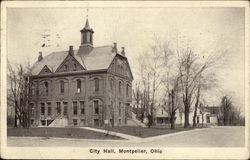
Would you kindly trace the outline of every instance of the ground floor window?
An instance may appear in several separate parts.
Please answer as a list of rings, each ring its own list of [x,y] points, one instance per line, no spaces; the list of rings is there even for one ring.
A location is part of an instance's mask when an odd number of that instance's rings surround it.
[[[85,119],[81,119],[81,125],[85,125]]]
[[[42,127],[43,126],[45,126],[46,125],[46,121],[45,120],[41,120]]]
[[[73,125],[76,126],[78,125],[77,119],[73,119]]]
[[[94,119],[94,126],[99,126],[99,119]]]
[[[33,120],[32,118],[30,122],[32,126],[34,123],[34,119]]]

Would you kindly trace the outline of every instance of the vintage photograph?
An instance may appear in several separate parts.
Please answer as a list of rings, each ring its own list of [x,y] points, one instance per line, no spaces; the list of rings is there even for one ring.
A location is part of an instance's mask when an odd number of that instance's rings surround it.
[[[247,119],[246,101],[248,101],[246,86],[249,81],[247,77],[245,40],[246,22],[246,7],[152,7],[148,6],[144,7],[129,5],[113,7],[105,5],[102,7],[89,4],[84,2],[80,7],[12,7],[6,8],[6,60],[6,73],[6,106],[0,106],[6,108],[6,147],[32,147],[33,149],[43,147],[84,147],[90,155],[120,154],[121,158],[126,158],[125,154],[142,155],[155,154],[156,157],[166,151],[161,148],[215,148],[245,148],[247,139],[245,126]]]

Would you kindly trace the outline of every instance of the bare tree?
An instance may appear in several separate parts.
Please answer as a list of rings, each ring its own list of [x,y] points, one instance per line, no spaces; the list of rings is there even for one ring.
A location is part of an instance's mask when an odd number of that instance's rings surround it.
[[[26,69],[21,65],[18,66],[16,70],[13,69],[9,62],[8,63],[8,79],[9,83],[8,92],[8,98],[9,104],[13,104],[14,106],[15,113],[14,122],[14,126],[17,127],[19,121],[19,125],[25,128],[28,128],[30,124],[29,123],[29,115],[30,111],[29,102],[29,93],[30,95],[29,88],[29,65]]]

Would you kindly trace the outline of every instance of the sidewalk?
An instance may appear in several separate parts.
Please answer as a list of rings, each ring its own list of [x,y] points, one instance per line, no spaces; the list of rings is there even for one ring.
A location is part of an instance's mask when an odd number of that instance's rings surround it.
[[[90,130],[103,133],[109,133],[110,135],[117,136],[124,138],[131,141],[144,142],[148,142],[161,139],[164,138],[177,135],[183,134],[191,132],[194,132],[202,130],[210,129],[212,128],[199,128],[191,130],[183,131],[172,133],[160,135],[146,138],[142,138],[138,137],[125,134],[111,131],[108,131],[103,129],[99,129],[88,127],[79,127],[81,128]]]
[[[130,140],[136,140],[134,141],[142,140],[142,138],[138,137],[125,134],[111,131],[100,129],[93,128],[89,127],[78,127],[81,128],[94,131],[104,133],[108,134],[106,133],[110,134],[108,135],[118,136],[125,139]]]

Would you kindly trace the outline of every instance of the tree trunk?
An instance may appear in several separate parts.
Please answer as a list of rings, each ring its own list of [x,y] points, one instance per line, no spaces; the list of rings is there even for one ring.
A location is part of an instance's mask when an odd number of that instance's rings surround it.
[[[172,113],[170,118],[171,128],[171,129],[175,129],[175,113]]]
[[[196,123],[197,111],[199,103],[200,91],[200,86],[198,86],[197,97],[195,105],[195,107],[193,119],[193,127],[196,127]]]
[[[189,107],[188,106],[186,107],[185,105],[185,110],[184,114],[185,112],[185,117],[184,128],[188,128],[189,126]]]

